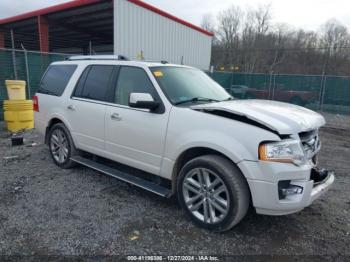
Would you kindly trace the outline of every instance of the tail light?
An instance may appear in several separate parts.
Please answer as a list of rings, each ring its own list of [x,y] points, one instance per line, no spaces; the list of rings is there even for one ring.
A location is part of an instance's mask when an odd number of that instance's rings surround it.
[[[33,110],[37,112],[39,112],[39,107],[38,96],[34,95],[36,96],[33,96]]]

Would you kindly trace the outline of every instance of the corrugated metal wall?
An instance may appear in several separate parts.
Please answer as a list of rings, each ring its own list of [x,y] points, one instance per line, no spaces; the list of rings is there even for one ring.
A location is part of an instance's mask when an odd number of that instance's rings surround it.
[[[140,59],[142,53],[145,60],[165,60],[172,63],[183,64],[197,67],[204,70],[208,70],[210,64],[211,50],[211,37],[205,34],[144,8],[125,0],[114,0],[114,53],[125,55],[132,59]]]

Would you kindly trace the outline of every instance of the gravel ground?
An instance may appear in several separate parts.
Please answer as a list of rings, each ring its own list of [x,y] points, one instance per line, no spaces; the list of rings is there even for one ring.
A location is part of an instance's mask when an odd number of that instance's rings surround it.
[[[329,124],[320,131],[323,144],[320,162],[323,167],[336,171],[336,181],[328,193],[301,212],[292,215],[276,217],[258,215],[251,211],[237,227],[225,233],[213,233],[196,227],[187,219],[174,199],[163,199],[145,191],[81,166],[70,170],[63,170],[54,165],[49,155],[47,147],[42,144],[42,137],[34,131],[25,133],[25,146],[11,147],[9,134],[2,129],[0,138],[0,255],[113,255],[117,254],[130,255],[187,255],[191,254],[208,255],[321,255],[350,255],[349,247],[350,243],[350,176],[350,117],[338,115],[326,115]],[[19,156],[14,159],[4,159],[9,156]],[[39,144],[35,146],[28,146],[34,142]]]

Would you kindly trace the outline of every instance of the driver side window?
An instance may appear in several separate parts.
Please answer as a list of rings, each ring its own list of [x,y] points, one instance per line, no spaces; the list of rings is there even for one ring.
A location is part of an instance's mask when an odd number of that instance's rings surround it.
[[[154,98],[156,97],[155,90],[151,82],[146,73],[142,68],[127,66],[122,66],[119,73],[115,94],[114,103],[122,105],[129,105],[129,99],[130,93],[150,93]]]

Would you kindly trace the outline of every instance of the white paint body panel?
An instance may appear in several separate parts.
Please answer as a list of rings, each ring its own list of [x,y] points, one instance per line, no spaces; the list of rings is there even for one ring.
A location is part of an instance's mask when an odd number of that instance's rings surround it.
[[[107,110],[105,120],[106,130],[105,128],[106,144],[106,157],[154,174],[160,174],[160,170],[163,152],[164,148],[166,131],[169,111],[163,114],[154,114],[150,113],[146,110],[139,110],[126,107],[107,106]],[[112,114],[118,114],[121,120],[113,120],[111,117]]]
[[[141,51],[145,60],[161,61],[162,60],[177,64],[183,64],[196,67],[205,70],[209,69],[211,53],[211,45],[212,37],[175,21],[125,0],[114,0],[114,53],[124,55],[132,59],[140,59]]]
[[[297,212],[310,204],[327,190],[334,180],[333,176],[321,187],[313,187],[313,182],[310,178],[311,165],[296,166],[292,164],[258,161],[258,145],[264,141],[280,141],[281,139],[277,132],[290,134],[296,140],[299,132],[313,128],[318,128],[324,124],[324,119],[318,114],[303,108],[282,103],[276,103],[256,100],[213,103],[192,107],[173,106],[168,100],[149,69],[150,66],[173,66],[175,65],[129,61],[89,61],[71,61],[57,62],[53,64],[74,64],[78,66],[61,97],[53,96],[37,93],[40,112],[35,112],[35,126],[43,134],[53,118],[57,118],[65,124],[72,135],[76,148],[84,150],[174,181],[174,165],[182,153],[189,149],[197,147],[205,147],[219,152],[224,155],[237,165],[246,179],[250,189],[253,204],[257,211],[262,214],[279,215]],[[71,98],[75,85],[84,69],[92,64],[128,65],[142,68],[146,71],[164,106],[164,113],[156,114],[144,109],[137,109],[105,102]],[[303,193],[295,198],[278,200],[278,184],[279,180],[291,180],[291,183],[305,187]],[[243,115],[277,131],[274,132],[243,122],[211,114],[210,110],[221,110],[234,114]],[[116,121],[110,118],[115,112],[121,118]],[[73,103],[75,110],[71,111],[66,108]],[[206,109],[210,112],[201,112]]]
[[[193,109],[216,110],[221,110],[233,113],[237,115],[244,116],[268,127],[273,130],[277,131],[280,134],[296,134],[296,133],[308,131],[316,129],[325,124],[325,119],[319,114],[309,109],[291,104],[267,100],[256,100],[250,99],[248,100],[238,100],[194,106],[192,107]]]
[[[104,131],[105,133],[105,123],[104,119],[106,111],[106,105],[102,104],[95,103],[88,99],[84,99],[74,98],[69,100],[65,103],[66,105],[66,112],[65,117],[68,123],[69,122],[71,127],[70,130],[72,137],[75,142],[77,147],[84,150],[105,156],[104,155],[105,147]],[[73,106],[74,110],[68,109],[68,106]]]

